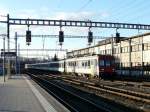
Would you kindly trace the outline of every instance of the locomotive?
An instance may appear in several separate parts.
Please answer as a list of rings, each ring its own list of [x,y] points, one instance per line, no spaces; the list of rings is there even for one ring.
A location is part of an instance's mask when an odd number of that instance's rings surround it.
[[[88,77],[93,77],[106,78],[110,78],[114,77],[116,73],[115,72],[115,61],[113,56],[109,55],[91,55],[93,56],[76,57],[72,58],[64,59],[57,61],[52,61],[45,63],[44,63],[26,64],[26,69],[39,70],[41,70],[49,72],[58,72],[72,74],[80,75]]]

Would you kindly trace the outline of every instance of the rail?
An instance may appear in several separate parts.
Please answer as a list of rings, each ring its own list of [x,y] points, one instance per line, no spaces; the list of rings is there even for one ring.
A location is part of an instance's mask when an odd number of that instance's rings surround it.
[[[72,97],[75,97],[78,102],[82,102],[81,104],[87,105],[91,106],[89,107],[94,109],[93,110],[97,111],[110,112],[112,111],[100,105],[98,105],[89,100],[82,97],[79,96],[81,95],[78,95],[72,92],[57,85],[45,79],[44,79],[32,74],[29,75],[33,77],[34,80],[35,78],[37,83],[38,81],[38,84],[42,85],[42,87],[49,91],[50,91],[50,88],[48,88],[48,85],[50,85],[54,88],[60,89],[59,90],[60,93],[61,91],[64,96],[66,93],[68,97],[71,97],[70,99],[74,99]],[[57,93],[53,93],[53,95],[55,94],[55,96],[62,102],[63,102],[63,104],[67,105],[67,108],[68,106],[71,110],[72,111],[78,112],[76,111],[79,111],[72,106],[63,100],[61,99],[57,96],[56,95],[56,94]],[[46,83],[46,85],[43,85],[43,83]],[[51,93],[53,92],[51,92],[49,92]]]

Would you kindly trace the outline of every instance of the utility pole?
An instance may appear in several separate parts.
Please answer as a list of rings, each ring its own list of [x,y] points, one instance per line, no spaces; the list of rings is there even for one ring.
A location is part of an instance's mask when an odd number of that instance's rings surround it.
[[[18,44],[18,75],[20,75],[20,44]]]
[[[3,71],[4,83],[6,81],[5,78],[5,35],[3,38]]]
[[[114,38],[112,34],[111,39],[111,53],[112,57],[114,54],[114,49],[113,38]],[[116,37],[115,36],[115,38],[116,38]]]
[[[131,49],[132,51],[131,44],[131,39],[129,39],[129,75],[131,75],[131,69],[132,65],[131,60]]]
[[[143,56],[144,45],[143,42],[143,36],[140,38],[142,39],[141,42],[142,40],[141,45],[141,68],[142,76],[144,76],[144,70],[143,65],[144,67]]]
[[[120,75],[122,75],[122,62],[121,64],[122,59],[121,56],[122,58],[121,52],[122,54],[121,43],[121,39],[120,42],[120,47],[119,45],[120,53],[120,58],[119,63],[120,61],[120,67],[119,65],[120,69]]]
[[[15,62],[16,66],[15,65],[16,76],[18,72],[18,67],[17,69],[18,64],[17,57],[17,32],[15,32],[15,48],[16,58]]]
[[[9,19],[9,13],[7,16],[7,32],[8,46],[8,54],[10,51],[10,25],[9,21],[10,17]],[[10,69],[10,57],[8,55],[8,63],[7,70],[8,78],[10,78],[10,72],[11,74]]]

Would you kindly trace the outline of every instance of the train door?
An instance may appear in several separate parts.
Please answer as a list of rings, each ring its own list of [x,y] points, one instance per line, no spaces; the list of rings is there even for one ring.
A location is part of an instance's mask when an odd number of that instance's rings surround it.
[[[63,65],[64,73],[66,73],[66,67],[67,69],[66,65],[66,61],[65,59]]]
[[[91,72],[92,76],[97,76],[98,75],[97,72],[98,74],[97,69],[97,59],[92,59],[91,62]]]

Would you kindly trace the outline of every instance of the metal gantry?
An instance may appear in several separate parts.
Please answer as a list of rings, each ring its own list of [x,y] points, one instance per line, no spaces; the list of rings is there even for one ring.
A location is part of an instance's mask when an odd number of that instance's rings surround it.
[[[27,25],[28,27],[33,25],[40,26],[57,26],[61,27],[65,26],[70,27],[86,27],[93,28],[91,27],[100,28],[107,28],[124,29],[131,29],[146,30],[150,30],[150,25],[146,24],[140,24],[124,23],[108,22],[103,22],[87,21],[82,21],[66,20],[56,20],[40,19],[26,19],[10,18],[9,15],[9,14],[6,16],[3,17],[7,17],[7,21],[0,21],[0,23],[6,23],[7,25],[7,33],[8,43],[7,41],[8,45],[8,53],[10,50],[10,25]],[[8,59],[8,75],[10,72],[10,62]]]
[[[31,35],[31,37],[38,37],[51,38],[58,38],[60,36],[58,35]],[[84,36],[74,35],[65,35],[64,38],[88,38],[88,36]],[[94,39],[105,39],[109,37],[99,36],[93,36]],[[17,37],[26,37],[26,35],[19,35],[18,33]]]
[[[150,25],[142,24],[137,24],[127,23],[123,23],[107,22],[103,22],[87,21],[81,21],[65,20],[54,20],[38,19],[23,19],[13,18],[9,18],[7,22],[2,21],[4,22],[2,23],[8,23],[10,25],[28,25],[32,26],[30,25],[46,26],[59,26],[63,27],[61,26],[76,27],[90,27],[105,28],[112,28],[127,29],[133,29],[146,30],[150,30]]]

